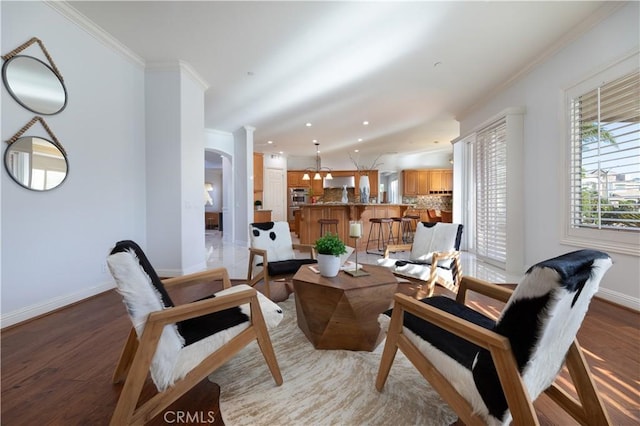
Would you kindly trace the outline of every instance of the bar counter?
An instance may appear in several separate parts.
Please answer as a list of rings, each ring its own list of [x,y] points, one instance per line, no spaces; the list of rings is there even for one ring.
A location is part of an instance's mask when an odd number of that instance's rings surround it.
[[[349,237],[349,220],[362,220],[363,228],[363,235],[358,242],[357,250],[364,250],[369,235],[370,227],[369,218],[382,218],[401,217],[407,209],[412,208],[411,204],[400,204],[344,203],[328,202],[324,203],[304,204],[300,205],[300,225],[298,232],[301,244],[314,244],[320,235],[320,228],[319,219],[338,219],[338,235],[348,246],[355,246],[355,240]],[[393,231],[395,237],[399,229],[398,223],[394,223]]]

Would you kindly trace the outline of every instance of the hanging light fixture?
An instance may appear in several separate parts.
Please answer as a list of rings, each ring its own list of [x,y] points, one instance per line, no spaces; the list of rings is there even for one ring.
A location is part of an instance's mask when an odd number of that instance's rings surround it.
[[[311,180],[310,173],[314,173],[313,180],[321,180],[322,176],[320,172],[324,169],[328,171],[325,177],[327,179],[332,180],[331,169],[327,167],[321,167],[321,162],[319,154],[319,142],[313,142],[316,147],[316,164],[315,171],[313,168],[309,168],[305,169],[305,172],[303,176],[302,180]]]

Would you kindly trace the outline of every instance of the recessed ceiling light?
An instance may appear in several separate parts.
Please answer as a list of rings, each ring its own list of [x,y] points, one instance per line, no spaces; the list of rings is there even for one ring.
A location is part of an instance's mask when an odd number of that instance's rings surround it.
[[[354,152],[356,152],[356,153],[360,151],[357,149],[355,149]]]
[[[369,122],[367,121],[363,121],[363,123],[362,124],[366,126],[367,125],[369,125]]]
[[[311,127],[312,125],[312,123],[308,122],[306,123],[306,127]]]
[[[284,151],[279,151],[279,155],[280,153],[282,156],[283,152]]]
[[[358,142],[362,142],[364,140],[362,138],[358,138]]]
[[[273,144],[273,142],[274,141],[270,140],[266,142],[269,144]]]
[[[314,139],[311,141],[315,144],[316,144],[319,142],[315,139]]]

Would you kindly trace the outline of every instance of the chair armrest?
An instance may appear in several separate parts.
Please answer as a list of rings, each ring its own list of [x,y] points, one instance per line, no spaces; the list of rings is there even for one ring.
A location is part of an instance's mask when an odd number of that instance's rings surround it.
[[[394,297],[394,311],[399,308],[435,325],[460,337],[488,350],[495,348],[506,350],[510,350],[510,343],[508,338],[485,328],[434,307],[421,302],[413,298],[398,292]]]
[[[317,257],[316,258],[315,246],[311,244],[305,244],[293,243],[292,246],[293,249],[302,252],[310,253],[312,259],[316,259]]]
[[[457,302],[464,304],[466,300],[466,295],[467,291],[473,291],[503,302],[507,302],[514,290],[504,287],[504,286],[467,276],[462,277],[456,299]]]
[[[222,280],[224,289],[231,287],[231,284],[227,269],[223,267],[217,268],[200,272],[177,277],[169,278],[161,280],[164,286],[168,288],[178,285],[182,285],[198,281],[205,281]]]
[[[383,255],[383,258],[388,258],[390,253],[393,253],[403,251],[411,251],[413,245],[409,244],[391,244],[386,246],[386,248]]]
[[[230,308],[253,302],[258,303],[257,292],[254,288],[244,290],[229,294],[185,304],[151,313],[147,320],[147,325],[154,323],[162,325],[171,324],[192,318],[198,317]]]
[[[267,250],[250,247],[249,248],[249,253],[255,255],[253,256],[258,255],[263,257],[263,261],[266,258],[267,254]]]
[[[460,252],[456,250],[450,250],[452,251],[440,252],[433,252],[432,255],[432,264],[436,264],[438,260],[454,259],[460,256]]]

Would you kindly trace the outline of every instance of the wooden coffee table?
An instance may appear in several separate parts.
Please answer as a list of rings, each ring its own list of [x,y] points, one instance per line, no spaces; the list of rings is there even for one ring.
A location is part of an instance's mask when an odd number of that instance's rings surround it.
[[[316,349],[339,349],[373,351],[384,338],[376,318],[379,314],[390,308],[397,286],[397,280],[387,268],[373,265],[365,265],[364,269],[371,275],[359,277],[353,277],[342,271],[334,278],[323,277],[303,265],[293,277],[298,325]]]

